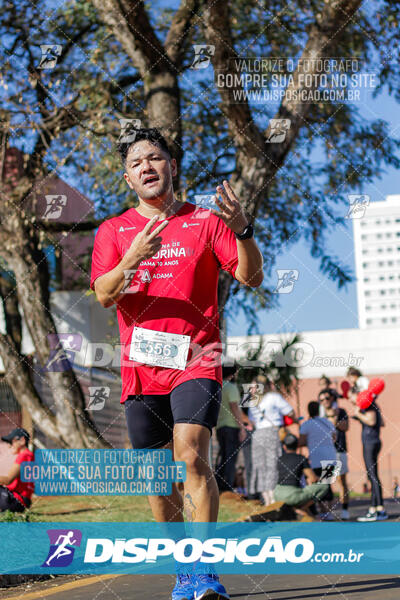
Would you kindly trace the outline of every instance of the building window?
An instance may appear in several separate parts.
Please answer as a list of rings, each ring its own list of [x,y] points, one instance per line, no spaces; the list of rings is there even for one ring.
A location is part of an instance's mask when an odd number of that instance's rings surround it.
[[[382,323],[387,323],[387,318],[382,318]]]
[[[392,317],[391,320],[392,324],[393,323],[397,321],[396,317]]]
[[[372,294],[371,293],[370,291],[365,291],[365,296],[368,297]]]
[[[372,324],[372,319],[367,319],[367,321],[366,321],[368,325]]]
[[[379,279],[380,281],[384,281],[385,277],[384,276],[380,276]]]
[[[369,282],[371,280],[367,277],[365,277],[364,280],[365,283]]]
[[[387,262],[388,266],[393,266],[393,261],[389,261]]]

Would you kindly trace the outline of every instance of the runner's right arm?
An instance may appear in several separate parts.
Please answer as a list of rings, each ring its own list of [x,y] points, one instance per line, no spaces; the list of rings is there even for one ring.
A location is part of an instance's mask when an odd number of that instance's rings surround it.
[[[95,293],[101,305],[106,308],[112,306],[120,296],[127,282],[126,277],[126,271],[136,271],[142,261],[154,255],[161,249],[162,243],[162,239],[159,234],[168,224],[168,220],[162,223],[151,233],[151,229],[158,219],[158,215],[155,215],[135,237],[130,247],[119,263],[113,269],[97,278],[94,284]]]

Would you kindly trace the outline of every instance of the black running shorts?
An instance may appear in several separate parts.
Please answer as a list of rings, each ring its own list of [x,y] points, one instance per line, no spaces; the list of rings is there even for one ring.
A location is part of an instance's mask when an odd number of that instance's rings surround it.
[[[172,390],[170,394],[164,395],[137,395],[129,396],[124,404],[129,436],[134,449],[153,449],[163,447],[173,439],[173,428],[175,423],[185,423],[198,424],[208,428],[210,432],[217,422],[221,400],[221,385],[216,381],[204,378],[199,378],[184,382]]]

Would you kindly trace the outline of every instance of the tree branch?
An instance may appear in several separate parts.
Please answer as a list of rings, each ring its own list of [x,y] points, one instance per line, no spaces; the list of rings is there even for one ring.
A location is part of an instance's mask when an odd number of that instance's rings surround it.
[[[174,16],[167,35],[165,43],[165,50],[172,63],[179,69],[182,64],[184,56],[184,47],[186,39],[190,36],[193,25],[191,25],[199,7],[199,0],[182,0],[180,5]]]
[[[133,62],[134,66],[138,69],[142,78],[148,77],[150,73],[172,68],[161,43],[158,39],[151,25],[142,0],[135,1],[125,0],[92,0],[105,24],[111,27],[114,35]]]
[[[297,137],[299,129],[305,124],[307,115],[310,110],[310,104],[302,102],[296,102],[288,98],[300,97],[303,90],[309,92],[315,89],[300,84],[300,80],[305,81],[303,75],[308,74],[314,75],[318,70],[310,68],[312,64],[316,66],[315,58],[329,58],[332,50],[340,39],[344,30],[361,4],[361,0],[331,0],[326,2],[324,9],[321,13],[317,14],[315,24],[311,27],[308,40],[303,53],[293,74],[293,83],[289,83],[287,90],[290,94],[285,95],[275,117],[279,119],[285,118],[290,119],[291,125],[283,142],[278,144],[267,144],[266,151],[275,171],[279,169]],[[270,131],[270,127],[264,132],[267,138]]]
[[[207,44],[215,46],[215,52],[211,59],[216,74],[230,72],[234,67],[234,61],[239,58],[235,50],[230,27],[229,4],[224,0],[207,0],[207,7],[204,17],[204,32]],[[234,90],[225,84],[218,87],[222,103],[221,108],[228,121],[229,133],[237,149],[241,148],[250,156],[254,157],[259,155],[264,148],[264,136],[253,121],[247,99],[242,103],[238,104],[233,95]]]

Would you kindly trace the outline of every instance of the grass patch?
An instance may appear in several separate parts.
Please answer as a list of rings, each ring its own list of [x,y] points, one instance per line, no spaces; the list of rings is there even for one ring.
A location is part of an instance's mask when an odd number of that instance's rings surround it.
[[[31,509],[20,516],[28,516],[29,522],[150,522],[154,520],[146,497],[118,496],[70,496],[66,497],[55,496],[53,497],[37,497],[33,499]],[[219,521],[229,522],[251,514],[259,504],[255,502],[246,502],[238,496],[231,498],[222,497],[220,501]]]
[[[30,510],[22,514],[13,514],[8,511],[0,514],[0,522],[96,522],[150,522],[154,521],[147,498],[142,496],[56,496],[52,497],[34,497]],[[219,521],[226,522],[233,522],[260,511],[260,503],[253,501],[246,501],[234,494],[223,494],[220,499]],[[351,498],[369,498],[369,494],[351,494]]]

